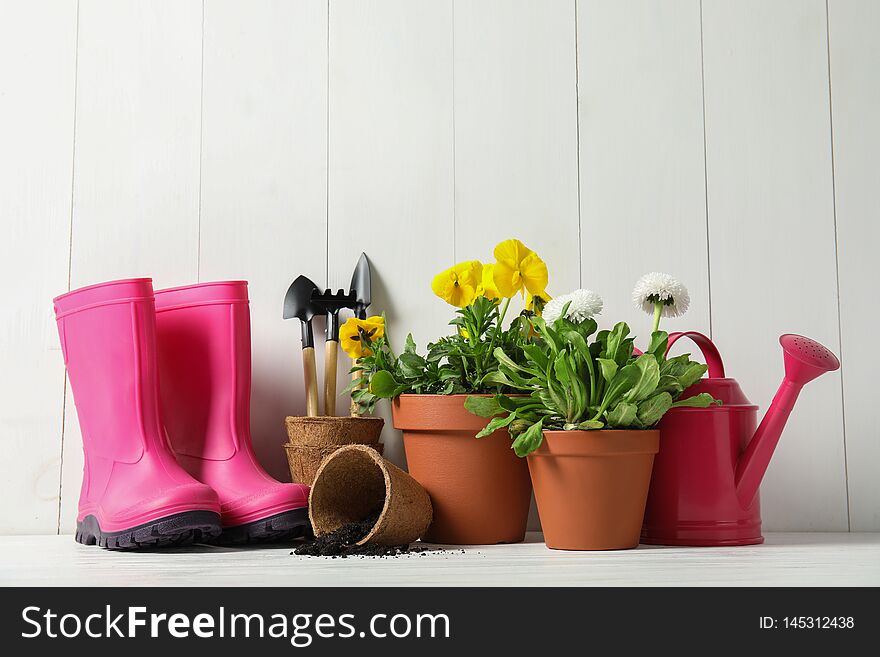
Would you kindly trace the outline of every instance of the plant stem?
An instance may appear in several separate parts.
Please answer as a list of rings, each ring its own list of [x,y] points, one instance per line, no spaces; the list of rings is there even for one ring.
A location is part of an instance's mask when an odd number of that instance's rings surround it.
[[[596,404],[598,400],[598,384],[595,370],[592,361],[592,357],[585,360],[589,371],[590,379],[590,396],[589,405],[592,406]]]
[[[663,306],[663,302],[657,300],[654,304],[654,311],[653,326],[652,333],[658,331],[659,326],[662,314]]]
[[[493,355],[496,338],[506,315],[511,299],[507,298],[502,311],[497,320],[495,330],[493,333],[488,352],[489,358],[493,358]]]

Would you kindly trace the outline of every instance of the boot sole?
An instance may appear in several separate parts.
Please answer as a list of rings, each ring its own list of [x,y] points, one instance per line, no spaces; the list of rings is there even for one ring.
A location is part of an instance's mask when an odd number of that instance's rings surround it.
[[[211,542],[221,534],[220,515],[209,511],[190,511],[172,515],[119,532],[106,532],[102,531],[96,517],[90,514],[77,524],[75,540],[83,545],[94,545],[113,550],[129,550],[173,547],[203,542]]]
[[[215,543],[223,545],[240,545],[286,541],[311,535],[312,531],[307,508],[300,508],[284,512],[256,521],[242,525],[224,528]]]

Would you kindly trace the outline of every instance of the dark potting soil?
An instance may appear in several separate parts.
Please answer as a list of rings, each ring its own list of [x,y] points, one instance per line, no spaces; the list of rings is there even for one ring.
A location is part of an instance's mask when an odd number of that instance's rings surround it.
[[[419,554],[438,550],[431,550],[421,547],[412,547],[408,544],[395,546],[377,545],[355,545],[358,541],[368,534],[378,519],[380,513],[376,512],[363,520],[347,524],[332,532],[316,538],[296,548],[291,554],[302,556],[322,556],[334,558],[346,558],[350,556],[365,557],[396,557],[409,554]]]

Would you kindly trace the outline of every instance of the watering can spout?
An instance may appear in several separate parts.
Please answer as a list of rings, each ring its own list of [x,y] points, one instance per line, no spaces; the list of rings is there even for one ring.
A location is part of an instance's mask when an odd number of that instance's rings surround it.
[[[754,499],[780,437],[801,390],[805,384],[826,372],[837,370],[840,366],[839,360],[832,352],[816,341],[799,335],[787,334],[779,337],[784,353],[785,376],[766,414],[737,464],[735,476],[737,495],[742,506],[747,508]]]

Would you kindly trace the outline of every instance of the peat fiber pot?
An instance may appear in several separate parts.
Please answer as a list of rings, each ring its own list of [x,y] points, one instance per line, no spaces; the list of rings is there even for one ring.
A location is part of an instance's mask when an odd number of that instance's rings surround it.
[[[542,445],[527,458],[545,541],[548,548],[570,550],[605,550],[633,548],[638,545],[655,455],[659,447],[659,430],[599,430],[595,431],[545,431]]]
[[[381,455],[383,446],[379,441],[384,422],[383,418],[371,417],[338,417],[330,416],[302,417],[288,416],[285,421],[289,442],[284,445],[293,482],[311,486],[321,462],[340,447],[351,444],[361,444],[375,448]]]
[[[434,521],[423,539],[434,543],[463,545],[478,544],[515,543],[524,539],[531,495],[531,487],[527,463],[514,454],[508,432],[503,429],[481,439],[473,438],[487,424],[487,419],[474,416],[463,407],[467,395],[418,395],[404,394],[393,401],[392,408],[394,427],[402,430],[409,473],[427,490],[433,503]]]
[[[309,517],[316,536],[327,534],[349,523],[362,520],[378,512],[378,518],[369,533],[356,544],[399,545],[412,543],[422,536],[431,522],[432,514],[431,502],[426,492],[412,477],[381,457],[374,449],[364,445],[350,445],[339,448],[322,462],[310,493],[309,506]]]

